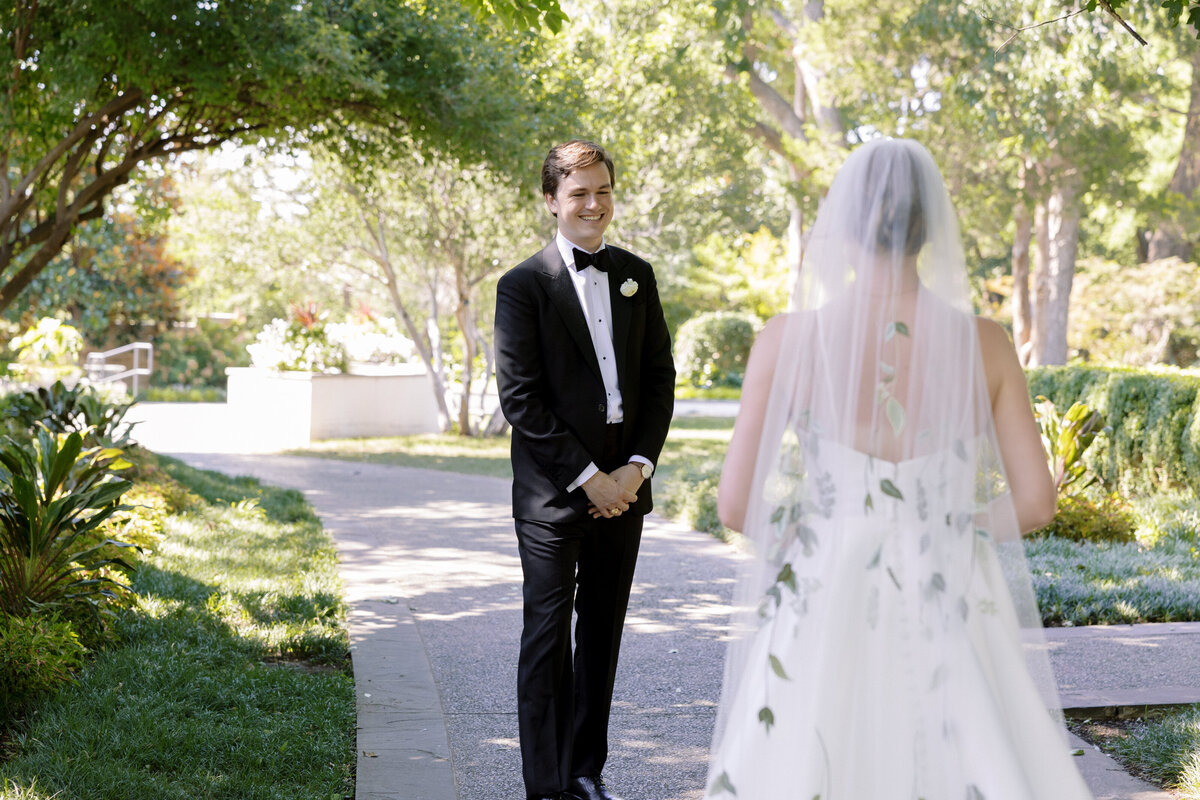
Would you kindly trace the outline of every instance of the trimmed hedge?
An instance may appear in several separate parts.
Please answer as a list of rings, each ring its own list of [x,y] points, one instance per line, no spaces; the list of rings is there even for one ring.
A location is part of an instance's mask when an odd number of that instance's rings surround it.
[[[697,314],[679,327],[675,343],[676,385],[703,388],[741,386],[749,354],[760,325],[755,315],[737,312],[720,311]]]
[[[1027,372],[1031,396],[1045,395],[1059,408],[1068,408],[1072,402],[1082,401],[1102,413],[1111,431],[1107,436],[1098,437],[1083,459],[1109,487],[1126,495],[1158,492],[1167,489],[1200,487],[1200,373],[1177,371],[1153,371],[1135,368],[1067,366],[1031,368]]]

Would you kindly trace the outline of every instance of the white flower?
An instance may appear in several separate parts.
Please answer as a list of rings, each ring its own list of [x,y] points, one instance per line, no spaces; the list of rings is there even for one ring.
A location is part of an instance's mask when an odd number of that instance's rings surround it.
[[[632,279],[627,279],[620,285],[620,291],[622,295],[628,298],[633,296],[638,290],[638,283]]]

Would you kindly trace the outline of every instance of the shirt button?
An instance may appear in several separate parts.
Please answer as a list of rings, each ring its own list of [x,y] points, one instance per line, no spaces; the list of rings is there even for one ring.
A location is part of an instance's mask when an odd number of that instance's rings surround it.
[[[605,405],[603,404],[599,404],[598,407],[598,411],[602,413],[606,412],[605,411]]]

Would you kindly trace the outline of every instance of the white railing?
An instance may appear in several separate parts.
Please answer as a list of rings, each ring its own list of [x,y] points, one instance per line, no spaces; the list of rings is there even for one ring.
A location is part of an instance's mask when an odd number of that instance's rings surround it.
[[[146,342],[134,342],[108,351],[88,353],[84,367],[87,378],[94,383],[105,383],[132,377],[132,396],[136,397],[139,391],[139,376],[151,376],[153,369],[153,344]],[[127,367],[122,363],[108,364],[109,359],[132,350],[132,367]],[[146,352],[146,366],[141,366],[141,352]]]

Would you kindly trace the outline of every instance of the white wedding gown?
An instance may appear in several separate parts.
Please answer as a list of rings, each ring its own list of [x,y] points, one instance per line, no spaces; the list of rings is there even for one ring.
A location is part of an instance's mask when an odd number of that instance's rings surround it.
[[[1092,797],[1076,769],[1060,724],[1051,716],[1024,662],[1022,637],[997,546],[972,510],[949,512],[943,501],[976,495],[974,469],[967,469],[965,447],[893,463],[812,436],[803,450],[805,464],[804,497],[788,497],[771,517],[781,532],[793,516],[802,519],[780,542],[778,579],[763,596],[760,626],[747,644],[740,680],[723,697],[722,732],[712,756],[706,797],[723,800],[1072,800]]]

